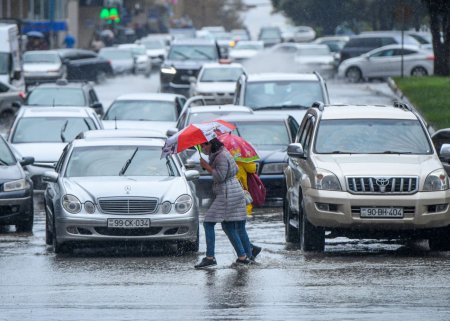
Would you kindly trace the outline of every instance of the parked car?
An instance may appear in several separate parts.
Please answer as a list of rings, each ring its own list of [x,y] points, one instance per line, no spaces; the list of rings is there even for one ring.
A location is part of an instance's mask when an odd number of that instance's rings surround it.
[[[122,44],[117,46],[119,49],[123,49],[130,50],[133,56],[134,60],[134,72],[143,74],[147,77],[150,77],[152,68],[152,64],[151,59],[147,54],[145,46],[136,44]]]
[[[10,85],[6,83],[0,82],[0,125],[9,128],[14,120],[16,114],[20,106],[19,105],[23,103],[25,97],[25,93],[17,88]]]
[[[32,232],[34,219],[33,200],[33,183],[27,173],[23,168],[23,166],[31,165],[35,160],[31,157],[18,158],[3,137],[0,136],[0,165],[1,169],[0,186],[0,226],[15,225],[17,232]]]
[[[371,51],[358,57],[351,58],[346,60],[339,65],[338,72],[338,76],[347,78],[351,82],[358,82],[364,79],[382,78],[398,76],[402,76],[402,71],[404,76],[422,76],[433,75],[434,71],[434,55],[430,51],[414,46],[396,44],[382,47]]]
[[[175,39],[172,43],[166,59],[160,69],[160,92],[166,92],[177,93],[185,96],[189,96],[190,82],[190,78],[197,76],[203,64],[209,62],[218,62],[221,57],[219,46],[214,41],[203,39]]]
[[[282,31],[282,37],[284,42],[308,42],[313,41],[316,36],[316,33],[313,28],[312,28],[308,26],[291,26],[284,28]]]
[[[417,40],[407,34],[402,36],[401,32],[367,32],[356,36],[351,36],[350,40],[345,44],[341,51],[340,58],[340,62],[353,57],[359,56],[372,50],[386,45],[397,44],[402,44],[402,40],[404,45],[414,45],[419,46],[420,44]]]
[[[233,102],[234,94],[237,80],[245,71],[244,67],[240,64],[236,63],[225,64],[215,63],[205,63],[199,73],[197,77],[191,79],[190,96],[203,96],[207,104],[228,104]]]
[[[326,83],[321,76],[317,73],[293,74],[295,73],[262,73],[258,74],[242,74],[237,83],[234,101],[234,105],[242,105],[250,107],[256,112],[276,112],[294,116],[298,122],[301,122],[306,111],[314,102],[319,101],[329,104],[329,97]]]
[[[133,55],[131,51],[114,47],[101,48],[98,54],[102,57],[109,60],[111,63],[112,68],[115,75],[122,74],[130,74],[135,72],[135,65]]]
[[[235,46],[229,50],[229,60],[236,62],[243,62],[254,57],[264,49],[264,41],[246,41],[242,40],[237,42]]]
[[[327,45],[323,44],[305,44],[298,44],[298,49],[295,55],[294,59],[298,72],[304,73],[313,72],[315,71],[321,74],[321,76],[328,78],[333,78],[337,70],[338,60],[339,57],[332,53]]]
[[[44,172],[54,169],[54,164],[58,159],[64,147],[81,132],[91,130],[103,129],[103,125],[95,112],[90,107],[29,107],[23,106],[19,111],[9,133],[7,140],[19,155],[25,155],[34,157],[35,162],[25,168],[30,174],[35,190],[43,190],[45,187],[41,179]]]
[[[65,79],[67,76],[67,68],[63,63],[57,51],[53,50],[40,50],[38,51],[28,51],[23,54],[23,65],[25,84],[26,87],[45,82],[54,82],[58,79]]]
[[[44,197],[46,205],[46,243],[52,246],[55,253],[70,252],[74,246],[85,247],[88,242],[106,242],[110,245],[114,242],[156,242],[175,243],[179,252],[196,252],[199,248],[199,218],[198,203],[192,183],[199,175],[197,171],[186,170],[176,155],[161,159],[161,150],[164,144],[164,139],[156,138],[132,138],[124,131],[116,131],[115,137],[109,132],[103,139],[100,134],[92,138],[86,137],[73,140],[65,149],[56,166],[56,172],[45,172],[45,180],[48,184]]]
[[[397,103],[393,106],[371,105],[330,105],[316,104],[309,109],[302,122],[294,143],[288,146],[289,166],[284,170],[287,189],[283,213],[287,241],[299,243],[303,251],[325,251],[325,237],[332,238],[342,236],[353,238],[387,238],[428,239],[431,250],[450,250],[450,242],[448,236],[450,232],[450,200],[449,179],[433,146],[425,124],[420,116],[407,105]],[[450,149],[439,155],[450,160]]]
[[[105,129],[149,129],[158,130],[165,134],[168,128],[174,128],[177,120],[186,101],[184,96],[175,94],[159,93],[137,93],[133,94],[128,94],[120,96],[114,100],[102,119]]]
[[[221,119],[231,123],[238,127],[232,132],[242,137],[254,146],[260,158],[257,162],[257,173],[266,188],[266,204],[281,205],[286,192],[286,188],[283,171],[287,165],[288,160],[287,153],[287,145],[293,142],[299,126],[298,122],[291,116],[287,115],[246,113],[246,114],[222,116]],[[213,198],[212,191],[212,177],[207,171],[202,169],[199,164],[199,153],[195,152],[184,156],[190,156],[183,160],[187,166],[199,170],[200,176],[199,180],[195,182],[196,186],[197,194],[200,200]]]
[[[276,44],[283,42],[282,33],[280,28],[278,27],[261,27],[258,36],[258,40],[263,41],[264,43],[264,47],[270,47]]]
[[[80,106],[91,107],[100,117],[104,112],[102,103],[100,102],[93,86],[86,82],[68,82],[65,80],[59,80],[55,83],[43,84],[33,88],[27,95],[24,104],[27,106],[42,106],[46,107],[51,106]]]
[[[67,80],[72,81],[93,81],[98,84],[104,82],[107,77],[111,77],[114,73],[110,61],[100,56],[96,53],[94,51],[74,48],[65,48],[63,49],[58,49],[57,51],[63,63],[66,67],[67,73]]]
[[[316,38],[313,42],[313,43],[320,44],[326,44],[329,48],[331,52],[336,53],[340,53],[340,52],[346,43],[350,40],[350,36],[343,36],[336,35],[332,36],[325,36]]]

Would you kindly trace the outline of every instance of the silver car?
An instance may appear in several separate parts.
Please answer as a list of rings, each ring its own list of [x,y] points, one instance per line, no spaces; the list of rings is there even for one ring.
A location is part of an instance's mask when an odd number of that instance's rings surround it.
[[[46,243],[53,246],[55,253],[71,251],[75,246],[86,245],[86,242],[113,242],[154,241],[175,243],[179,252],[199,251],[199,222],[198,201],[195,195],[193,182],[199,175],[198,171],[186,170],[177,155],[161,159],[161,149],[166,140],[157,135],[153,138],[140,135],[133,139],[126,131],[116,131],[116,135],[108,131],[102,139],[100,132],[93,136],[81,136],[70,143],[64,151],[56,166],[56,172],[47,172],[43,178],[48,184],[45,192],[46,230]]]

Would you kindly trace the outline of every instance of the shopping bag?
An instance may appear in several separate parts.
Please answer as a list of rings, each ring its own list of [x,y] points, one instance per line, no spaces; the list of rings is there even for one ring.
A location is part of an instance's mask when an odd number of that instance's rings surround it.
[[[259,175],[252,173],[254,174],[248,174],[247,179],[248,189],[251,196],[253,200],[253,205],[257,206],[261,206],[264,205],[265,201],[266,193],[266,189],[264,185],[258,176]]]

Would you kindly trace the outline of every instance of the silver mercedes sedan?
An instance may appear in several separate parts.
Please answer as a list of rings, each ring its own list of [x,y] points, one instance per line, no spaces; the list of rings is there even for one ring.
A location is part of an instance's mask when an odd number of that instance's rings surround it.
[[[100,131],[94,135],[80,135],[65,148],[57,164],[55,172],[45,172],[44,179],[48,184],[45,192],[46,230],[46,243],[52,246],[55,253],[70,252],[76,247],[84,247],[90,242],[111,244],[115,242],[156,241],[175,243],[180,253],[199,251],[199,219],[198,202],[193,181],[199,177],[198,171],[185,169],[177,154],[160,159],[164,137],[150,137],[140,134],[135,137],[126,131],[116,131],[116,134],[105,130],[103,137]]]

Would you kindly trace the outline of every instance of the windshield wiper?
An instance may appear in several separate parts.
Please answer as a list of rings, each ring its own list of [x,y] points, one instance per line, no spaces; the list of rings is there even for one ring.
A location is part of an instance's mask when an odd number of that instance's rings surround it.
[[[68,120],[67,119],[61,129],[60,133],[60,137],[62,142],[66,142],[66,137],[65,139],[64,133],[66,129],[68,124]]]
[[[119,177],[120,176],[124,175],[127,169],[131,163],[137,152],[139,148],[137,146],[136,148],[132,155],[126,162],[119,173]]]
[[[9,166],[9,164],[2,159],[0,159],[0,165]]]
[[[254,110],[265,109],[308,109],[309,107],[302,105],[272,105],[268,106],[262,106],[253,108]]]
[[[207,58],[211,60],[212,58],[211,56],[205,53],[200,50],[196,49],[194,49],[194,51]]]
[[[189,59],[189,57],[183,53],[179,51],[173,51],[173,53],[178,55],[184,58],[185,59]]]
[[[388,151],[384,151],[379,154],[412,154],[412,152],[407,151],[409,152],[394,151],[386,150]]]

